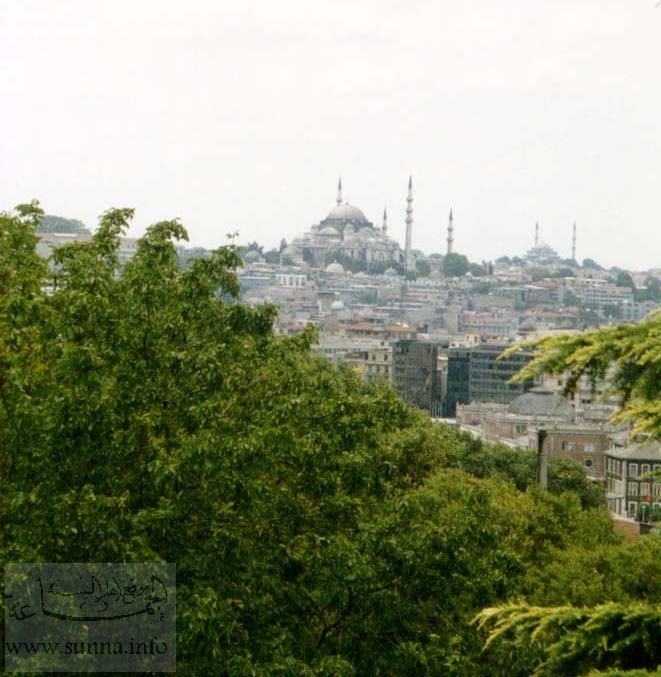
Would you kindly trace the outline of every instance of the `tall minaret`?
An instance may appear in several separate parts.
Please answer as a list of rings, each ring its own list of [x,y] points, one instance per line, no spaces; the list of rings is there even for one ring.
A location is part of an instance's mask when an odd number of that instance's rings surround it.
[[[406,271],[413,271],[414,266],[412,252],[412,235],[413,213],[413,209],[412,204],[413,200],[412,187],[412,178],[410,175],[408,186],[407,204],[406,213],[406,225],[405,248],[405,267]]]
[[[336,202],[338,206],[342,204],[342,185],[341,176],[338,181],[337,194]]]
[[[536,222],[535,227],[535,233],[534,246],[537,246],[539,243],[539,224],[540,223]]]
[[[447,232],[447,254],[452,253],[454,239],[453,234],[454,229],[453,226],[453,214],[451,208],[449,215],[449,220]]]
[[[572,232],[572,260],[576,262],[576,224],[574,221]]]
[[[382,231],[385,236],[387,233],[387,212],[385,207],[384,206]]]

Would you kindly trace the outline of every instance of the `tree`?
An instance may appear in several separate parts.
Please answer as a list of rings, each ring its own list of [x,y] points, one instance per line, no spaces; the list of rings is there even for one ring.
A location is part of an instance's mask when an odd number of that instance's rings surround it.
[[[475,263],[470,263],[469,266],[468,272],[470,272],[473,277],[481,277],[487,275],[488,265],[482,265]]]
[[[553,277],[561,278],[568,277],[575,277],[575,273],[571,268],[567,267],[560,267],[553,275]]]
[[[586,373],[593,381],[610,378],[613,393],[618,394],[622,399],[622,407],[615,420],[633,422],[635,432],[646,432],[661,438],[661,311],[656,311],[637,324],[601,328],[597,330],[576,335],[562,335],[537,339],[523,345],[535,349],[535,358],[517,375],[516,380],[528,379],[543,373],[569,373],[565,389],[566,395],[574,391],[581,376]]]
[[[415,262],[415,269],[417,277],[428,277],[431,271],[431,267],[429,263],[426,259],[417,259]]]
[[[537,281],[551,277],[551,271],[549,268],[541,266],[532,266],[528,271],[532,281]]]
[[[477,618],[478,628],[488,632],[485,647],[487,651],[499,644],[507,646],[510,657],[507,675],[533,675],[543,677],[590,675],[603,674],[593,671],[619,667],[622,675],[651,674],[635,670],[656,669],[655,675],[661,674],[661,623],[658,609],[644,604],[626,605],[610,603],[587,609],[568,606],[552,608],[515,605],[494,609],[485,609]],[[515,668],[512,664],[512,649],[519,652],[520,657]]]
[[[461,254],[452,252],[446,255],[442,260],[441,269],[444,276],[449,277],[461,277],[465,275],[469,268],[469,263],[467,257]]]
[[[457,649],[465,637],[478,646],[467,622],[484,601],[495,602],[508,587],[515,556],[492,556],[502,535],[497,529],[482,533],[474,507],[491,491],[494,505],[498,489],[487,484],[455,497],[456,476],[423,490],[454,434],[420,417],[386,387],[364,384],[351,370],[337,370],[327,361],[310,355],[311,329],[289,339],[273,335],[274,309],[267,305],[253,309],[236,302],[239,250],[225,246],[181,268],[172,240],[186,240],[186,232],[176,219],[151,225],[118,277],[117,242],[134,213],[129,209],[107,211],[90,242],[60,247],[53,255],[59,273],[52,295],[43,291],[48,268],[35,252],[38,207],[28,204],[16,214],[0,216],[0,558],[4,561],[177,561],[178,594],[188,602],[178,607],[178,671],[184,674],[374,674],[387,671],[418,675],[425,665],[437,664],[445,674],[465,674],[474,654]],[[473,530],[480,538],[465,542]]]
[[[618,271],[616,279],[616,286],[621,287],[628,287],[635,291],[636,288],[635,284],[631,276],[628,272],[624,271]]]
[[[37,232],[44,233],[71,233],[90,234],[90,232],[83,222],[77,219],[72,219],[54,215],[40,214],[38,220]]]
[[[602,266],[600,266],[597,262],[590,258],[585,258],[582,262],[582,268],[586,269],[603,270]]]
[[[604,304],[602,309],[603,315],[607,318],[620,319],[622,315],[620,305],[611,303],[609,304]]]

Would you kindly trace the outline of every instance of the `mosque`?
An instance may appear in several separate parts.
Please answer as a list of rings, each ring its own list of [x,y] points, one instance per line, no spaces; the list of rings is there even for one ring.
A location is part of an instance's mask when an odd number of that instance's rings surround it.
[[[342,195],[342,183],[340,178],[337,189],[336,205],[325,219],[314,225],[300,237],[296,238],[282,253],[298,263],[304,262],[323,267],[338,254],[369,264],[373,262],[395,262],[404,266],[407,271],[413,269],[414,263],[411,241],[413,218],[413,208],[412,179],[409,177],[406,217],[406,247],[403,252],[398,243],[388,236],[387,214],[384,208],[382,227],[376,227],[367,218],[361,209],[344,201]]]

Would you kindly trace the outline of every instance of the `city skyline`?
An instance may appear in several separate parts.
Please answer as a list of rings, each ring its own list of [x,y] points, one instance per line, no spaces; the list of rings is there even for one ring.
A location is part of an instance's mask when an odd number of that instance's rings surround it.
[[[0,54],[11,79],[5,84],[0,177],[3,210],[36,197],[47,212],[81,220],[93,229],[100,213],[112,206],[136,207],[134,236],[158,220],[181,217],[193,245],[212,247],[226,242],[225,234],[238,231],[240,241],[276,246],[283,236],[289,243],[332,210],[338,175],[342,176],[345,198],[376,223],[387,206],[389,235],[404,247],[407,181],[412,174],[415,194],[412,246],[426,253],[445,253],[449,209],[454,212],[454,250],[476,261],[524,254],[533,244],[535,222],[540,223],[540,238],[565,258],[571,258],[573,223],[577,225],[577,259],[592,258],[602,265],[638,270],[661,267],[661,165],[661,123],[657,65],[661,60],[661,11],[654,2],[601,0],[517,3],[477,0],[468,6],[427,0],[320,4],[286,0],[276,5],[260,0],[242,4],[200,1],[192,9],[173,2],[114,3],[110,6],[78,0],[48,5],[31,0],[7,4]]]

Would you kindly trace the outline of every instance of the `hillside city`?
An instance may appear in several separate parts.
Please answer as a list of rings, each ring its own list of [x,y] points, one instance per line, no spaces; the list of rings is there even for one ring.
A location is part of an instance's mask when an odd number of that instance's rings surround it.
[[[549,460],[570,459],[581,465],[592,480],[606,484],[610,512],[625,521],[661,515],[661,482],[636,480],[639,475],[661,468],[661,446],[631,438],[628,425],[614,425],[610,419],[621,403],[609,394],[607,378],[594,383],[584,375],[570,396],[565,396],[566,377],[545,375],[519,382],[510,381],[533,356],[524,348],[503,358],[500,354],[513,344],[542,336],[638,321],[661,306],[661,268],[643,271],[604,268],[590,258],[576,259],[576,224],[572,229],[571,256],[564,258],[541,239],[538,224],[531,228],[531,246],[527,251],[477,263],[454,251],[455,221],[451,210],[445,232],[438,235],[443,253],[426,254],[412,247],[413,215],[413,183],[409,178],[404,249],[390,237],[387,212],[377,228],[360,209],[343,201],[341,178],[337,187],[336,205],[327,216],[289,244],[283,238],[278,248],[267,250],[256,241],[240,249],[243,266],[237,271],[241,302],[254,307],[270,303],[278,308],[274,329],[277,334],[292,336],[311,324],[317,330],[317,342],[311,349],[337,365],[347,365],[366,381],[384,380],[393,386],[407,403],[428,412],[432,419],[444,419],[488,442],[500,442],[515,448],[546,450]],[[37,250],[43,257],[65,242],[90,240],[91,235],[81,222],[46,215]],[[118,253],[120,267],[135,254],[136,238],[121,237]],[[178,247],[179,263],[185,267],[192,259],[210,255],[206,249]]]

